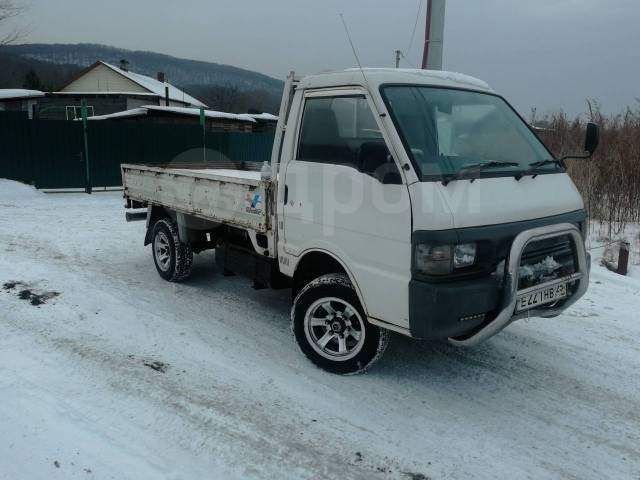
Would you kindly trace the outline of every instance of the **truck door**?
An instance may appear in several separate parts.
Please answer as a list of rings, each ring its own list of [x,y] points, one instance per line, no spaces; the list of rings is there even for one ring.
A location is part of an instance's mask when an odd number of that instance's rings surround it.
[[[338,257],[354,276],[364,300],[368,315],[384,321],[408,326],[408,286],[410,279],[411,253],[411,211],[408,189],[393,157],[388,150],[385,135],[368,99],[362,89],[306,93],[302,107],[303,109],[292,159],[287,165],[285,175],[285,200],[282,212],[284,223],[284,249],[289,255],[298,256],[311,249],[325,250]]]

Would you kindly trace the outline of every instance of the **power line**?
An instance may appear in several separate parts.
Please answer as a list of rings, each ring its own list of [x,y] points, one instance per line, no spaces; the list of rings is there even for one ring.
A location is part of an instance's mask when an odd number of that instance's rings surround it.
[[[408,48],[406,49],[406,53],[409,55],[414,42],[418,24],[419,22],[424,0],[419,0],[417,14],[416,12],[416,17],[409,44]]]
[[[339,15],[343,25],[350,45],[359,68],[364,80],[365,84],[370,91],[369,85],[363,68],[359,58],[348,27],[346,22],[342,13],[339,14]]]
[[[403,60],[412,68],[419,69],[419,67],[415,64],[410,61],[404,54],[405,53],[400,52],[400,55]]]

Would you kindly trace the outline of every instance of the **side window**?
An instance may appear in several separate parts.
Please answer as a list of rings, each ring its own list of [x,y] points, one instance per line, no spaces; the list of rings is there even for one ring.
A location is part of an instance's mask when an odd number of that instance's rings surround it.
[[[389,183],[400,183],[400,175],[390,154],[370,108],[364,96],[336,96],[338,97],[307,98],[303,115],[297,159],[303,161],[351,166],[382,181]]]
[[[344,165],[357,166],[359,153],[363,144],[370,142],[385,143],[375,121],[374,117],[364,96],[348,96],[342,97],[310,98],[306,100],[302,123],[298,153],[298,160]]]

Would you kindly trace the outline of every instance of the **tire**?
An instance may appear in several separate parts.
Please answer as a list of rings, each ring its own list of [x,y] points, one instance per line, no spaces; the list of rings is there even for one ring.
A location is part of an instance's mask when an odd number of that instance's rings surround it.
[[[179,282],[185,280],[190,276],[193,262],[193,253],[189,244],[180,241],[178,233],[178,228],[175,222],[168,218],[157,221],[153,227],[152,238],[152,250],[154,262],[159,275],[164,279],[170,282]]]
[[[329,274],[318,278],[305,286],[295,298],[291,313],[291,328],[298,346],[308,359],[321,369],[334,374],[351,375],[363,373],[381,358],[389,342],[390,335],[388,331],[380,328],[369,323],[353,286],[345,274]]]

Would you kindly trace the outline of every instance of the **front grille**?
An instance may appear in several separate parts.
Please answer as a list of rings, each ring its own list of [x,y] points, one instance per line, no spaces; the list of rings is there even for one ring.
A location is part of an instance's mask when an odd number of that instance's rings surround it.
[[[577,272],[575,253],[571,237],[567,236],[563,236],[535,242],[528,245],[523,253],[521,261],[518,290],[520,290],[570,275]]]

